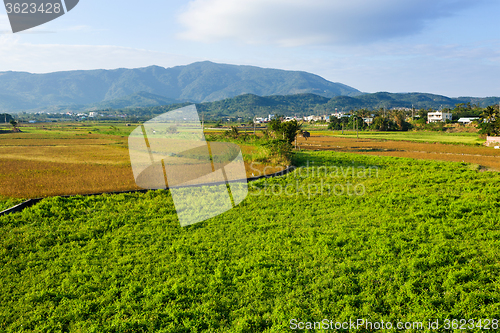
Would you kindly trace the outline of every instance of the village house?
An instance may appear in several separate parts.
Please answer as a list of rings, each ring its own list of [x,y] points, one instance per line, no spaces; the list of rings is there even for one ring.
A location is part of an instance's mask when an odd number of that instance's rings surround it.
[[[435,112],[429,112],[428,115],[428,123],[439,122],[445,122],[448,120],[452,121],[452,113],[448,113],[439,111]]]

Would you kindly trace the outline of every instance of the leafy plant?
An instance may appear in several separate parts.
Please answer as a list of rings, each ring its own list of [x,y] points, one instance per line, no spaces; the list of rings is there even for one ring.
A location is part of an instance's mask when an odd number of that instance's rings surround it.
[[[481,115],[480,120],[479,127],[480,129],[479,134],[485,134],[489,136],[495,136],[500,135],[500,112],[497,107],[488,106]]]
[[[355,318],[396,323],[452,319],[491,319],[500,317],[498,279],[500,250],[498,174],[474,171],[466,164],[324,152],[302,152],[295,155],[294,163],[301,168],[283,177],[263,179],[250,184],[249,195],[240,205],[224,214],[186,228],[179,226],[172,197],[168,191],[161,190],[145,193],[47,199],[21,213],[0,217],[0,248],[2,252],[0,278],[0,328],[6,332],[52,331],[57,332],[201,332],[286,332],[294,318],[304,322],[316,322],[326,318],[339,323]],[[366,189],[353,194],[347,191],[349,184]]]
[[[277,116],[270,121],[268,125],[268,130],[273,133],[276,139],[281,139],[287,141],[290,145],[296,138],[297,134],[299,134],[302,128],[302,124],[295,120],[287,121],[283,121],[283,116]]]
[[[226,137],[230,137],[235,139],[238,138],[239,132],[238,128],[235,126],[231,126],[229,130],[225,131],[224,134]]]
[[[177,126],[173,125],[171,127],[170,125],[167,129],[167,133],[170,134],[174,134],[178,133]]]

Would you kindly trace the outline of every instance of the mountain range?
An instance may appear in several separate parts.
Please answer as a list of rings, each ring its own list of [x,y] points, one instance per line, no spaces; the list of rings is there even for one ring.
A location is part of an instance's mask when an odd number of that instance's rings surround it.
[[[35,112],[88,111],[110,109],[151,108],[184,103],[196,103],[209,114],[216,115],[283,113],[305,114],[310,113],[330,112],[335,110],[372,109],[401,107],[430,108],[437,109],[446,107],[451,108],[460,103],[476,104],[482,107],[498,103],[500,98],[496,97],[481,98],[467,97],[450,98],[445,96],[425,93],[365,93],[341,83],[327,81],[319,76],[305,72],[221,64],[205,61],[183,66],[168,68],[153,66],[142,68],[130,69],[71,71],[42,74],[35,74],[23,72],[0,72],[0,111],[13,113],[22,111]]]
[[[381,93],[365,94],[355,97],[340,96],[329,98],[309,93],[284,96],[278,95],[261,97],[253,94],[246,94],[218,101],[197,103],[197,110],[204,115],[206,119],[238,118],[250,119],[256,116],[266,117],[270,114],[291,115],[301,116],[330,114],[336,111],[348,111],[359,109],[378,110],[382,108],[388,109],[402,107],[420,109],[438,109],[445,108],[454,109],[458,104],[462,104],[462,116],[476,116],[477,111],[472,110],[475,105],[482,107],[499,103],[500,97],[476,98],[469,97],[449,98],[444,96],[422,93],[395,93],[379,92]],[[169,105],[138,108],[123,109],[119,112],[132,116],[151,117],[186,105],[186,103]],[[472,108],[466,107],[468,102]]]
[[[0,72],[0,111],[18,111],[41,110],[64,106],[77,109],[88,108],[117,107],[152,106],[165,103],[188,101],[196,103],[216,101],[248,93],[261,96],[278,95],[290,95],[302,93],[312,93],[329,98],[342,95],[349,96],[357,96],[362,94],[359,90],[340,83],[330,82],[316,75],[305,72],[262,68],[258,67],[221,64],[205,61],[183,66],[168,68],[156,66],[132,69],[98,70],[84,70],[37,74],[22,72]]]

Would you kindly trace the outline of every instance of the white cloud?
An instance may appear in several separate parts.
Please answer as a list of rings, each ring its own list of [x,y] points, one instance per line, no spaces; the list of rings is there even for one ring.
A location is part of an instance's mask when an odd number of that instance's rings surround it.
[[[221,0],[193,0],[179,16],[179,21],[185,29],[179,36],[184,39],[207,42],[229,39],[252,44],[277,44],[283,46],[294,46],[325,43],[352,44],[376,41],[394,37],[410,35],[421,31],[428,21],[452,15],[460,10],[491,0],[348,0]]]
[[[188,64],[201,59],[133,48],[114,46],[80,45],[36,44],[21,43],[21,36],[13,34],[0,34],[0,71],[25,71],[35,73],[44,73],[57,71],[98,69],[133,68],[155,65],[166,67]]]
[[[7,15],[4,15],[0,14],[0,33],[9,32],[11,32],[11,29],[9,20]]]

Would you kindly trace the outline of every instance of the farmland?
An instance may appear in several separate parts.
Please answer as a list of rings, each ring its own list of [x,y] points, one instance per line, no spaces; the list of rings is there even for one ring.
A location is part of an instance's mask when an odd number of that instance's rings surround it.
[[[14,206],[21,202],[22,200],[14,198],[4,197],[0,197],[0,211],[2,211],[9,208]]]
[[[284,176],[251,182],[249,196],[237,207],[221,215],[186,228],[180,228],[170,191],[160,190],[144,193],[47,198],[20,213],[0,217],[0,331],[11,332],[283,332],[289,328],[292,319],[303,322],[316,322],[327,318],[335,322],[359,318],[380,322],[420,321],[454,319],[498,319],[500,315],[500,234],[499,173],[484,170],[500,170],[500,151],[476,145],[476,136],[434,134],[435,143],[430,143],[431,134],[422,134],[421,140],[386,140],[387,132],[376,138],[323,135],[331,132],[314,132],[310,139],[298,138],[300,149],[292,159],[298,170]],[[0,211],[28,197],[135,189],[127,147],[127,138],[134,125],[88,124],[48,124],[22,128],[23,133],[0,135]],[[246,162],[264,161],[268,152],[250,139],[239,139]],[[260,172],[254,163],[246,172]],[[375,331],[361,328],[359,332]]]
[[[322,151],[302,151],[296,155],[294,164],[303,167],[286,176],[253,182],[247,199],[234,209],[222,215],[186,228],[179,227],[170,193],[162,190],[145,193],[66,198],[50,198],[22,212],[0,218],[1,269],[0,300],[0,328],[6,332],[52,331],[57,332],[200,332],[284,332],[294,318],[303,322],[327,319],[342,321],[358,318],[384,322],[440,320],[441,326],[446,318],[491,319],[500,317],[500,245],[499,174],[472,170],[467,164]],[[350,184],[356,188],[354,192],[346,190]]]
[[[355,131],[344,131],[343,135],[341,131],[314,131],[314,126],[311,135],[323,135],[341,138],[352,138],[369,139],[399,141],[421,142],[434,143],[447,143],[473,145],[481,144],[485,142],[485,140],[479,139],[479,135],[476,133],[461,132],[457,133],[449,132],[421,131],[413,131],[403,132],[397,131],[387,132],[359,131],[357,135]]]
[[[57,195],[68,195],[132,190],[137,189],[131,170],[127,138],[130,133],[137,125],[128,126],[118,123],[88,123],[45,123],[22,127],[22,133],[4,133],[0,135],[0,203],[4,202],[3,207],[15,203],[14,199],[42,197]],[[308,140],[299,137],[298,142],[301,149],[314,150],[325,150],[372,155],[390,156],[471,163],[473,168],[484,170],[500,170],[500,151],[479,145],[477,133],[405,132],[360,132],[360,139],[356,138],[354,132],[345,131],[345,135],[330,131],[312,131],[312,137]],[[252,141],[239,140],[247,169],[247,176],[280,171],[285,162],[270,158],[268,149]],[[220,138],[225,129],[216,130],[210,129],[206,131],[208,139],[215,134],[215,139]],[[8,204],[2,197],[10,198]]]
[[[128,135],[138,125],[128,126],[121,124],[106,123],[86,124],[73,123],[57,124],[47,123],[42,125],[21,127],[22,133],[0,134],[0,196],[15,198],[32,198],[56,195],[66,195],[121,191],[138,189],[133,177],[128,149]],[[241,145],[247,167],[249,177],[256,171],[271,173],[282,170],[282,166],[265,164],[265,159],[259,163],[253,163],[252,168],[248,167],[253,155],[266,156],[261,148],[248,145]]]
[[[327,150],[341,152],[349,152],[368,155],[403,157],[419,159],[449,161],[469,163],[480,169],[500,171],[500,150],[482,146],[466,144],[460,144],[456,142],[450,142],[446,144],[437,142],[433,143],[414,141],[393,141],[362,138],[357,139],[351,136],[334,136],[318,135],[316,132],[312,137],[307,140],[299,137],[299,144],[302,149],[315,150]]]

